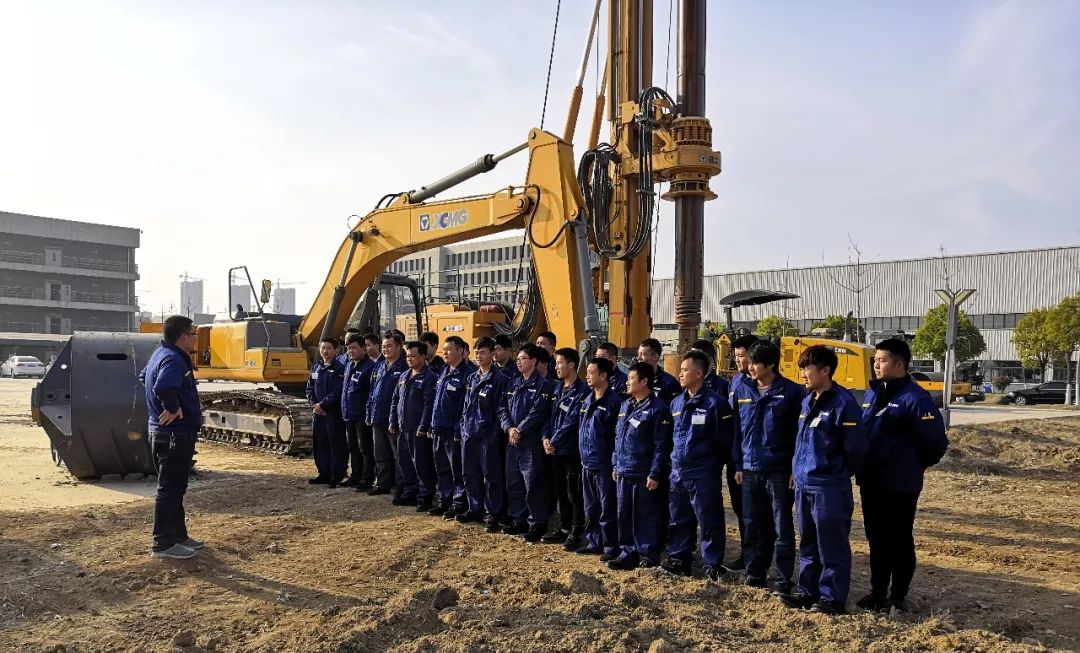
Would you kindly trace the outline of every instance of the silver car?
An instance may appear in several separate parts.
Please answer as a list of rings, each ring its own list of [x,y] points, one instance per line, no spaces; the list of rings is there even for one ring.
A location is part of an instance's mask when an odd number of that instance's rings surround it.
[[[13,378],[18,377],[43,377],[45,374],[45,367],[38,358],[31,356],[27,356],[11,355],[0,367],[0,376]]]

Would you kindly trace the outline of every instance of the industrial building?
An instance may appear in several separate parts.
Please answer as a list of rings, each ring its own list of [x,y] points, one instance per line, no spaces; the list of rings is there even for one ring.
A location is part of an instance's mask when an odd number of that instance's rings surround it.
[[[139,277],[135,254],[140,242],[139,229],[87,223],[6,212],[0,212],[0,353],[5,358],[12,353],[35,355],[44,360],[58,352],[66,336],[76,331],[131,331],[137,327],[138,300],[135,295],[135,282]],[[48,337],[29,338],[13,334],[40,334]]]
[[[396,261],[388,268],[389,272],[411,276],[420,280],[427,290],[429,300],[471,299],[485,301],[513,302],[517,291],[525,291],[529,262],[522,259],[524,239],[519,235],[439,247],[419,252]]]
[[[933,290],[945,287],[976,289],[975,294],[962,308],[982,334],[988,348],[977,360],[980,373],[987,379],[1000,374],[1030,381],[1042,379],[1038,371],[1023,370],[1011,338],[1016,324],[1029,310],[1051,306],[1080,291],[1080,247],[1072,246],[1037,249],[821,266],[728,273],[705,276],[702,319],[722,324],[726,318],[720,300],[736,291],[754,289],[784,291],[799,295],[799,299],[733,309],[734,327],[753,330],[763,317],[777,314],[792,323],[800,333],[807,333],[826,316],[854,314],[870,339],[879,334],[901,331],[913,335],[929,310],[941,302]],[[415,276],[433,287],[428,296],[438,299],[450,296],[512,300],[515,289],[518,270],[528,271],[527,262],[519,266],[522,241],[520,235],[485,241],[476,241],[420,252],[393,263],[391,271]],[[677,340],[674,319],[674,279],[655,279],[652,290],[654,335],[670,346]],[[916,361],[920,368],[933,369],[932,361]]]
[[[203,280],[190,278],[185,275],[182,279],[180,287],[180,313],[188,317],[192,317],[197,314],[203,313],[205,309],[204,302],[204,291]]]
[[[839,265],[776,269],[705,276],[702,319],[722,323],[726,320],[720,300],[736,291],[752,289],[778,290],[798,294],[800,299],[732,309],[734,327],[754,329],[759,320],[769,315],[779,315],[795,325],[800,333],[806,333],[825,316],[854,314],[871,340],[875,333],[903,331],[911,335],[922,323],[927,312],[942,302],[933,290],[944,288],[947,280],[952,289],[973,289],[977,292],[961,307],[982,334],[988,349],[978,358],[979,372],[986,380],[1001,374],[1032,381],[1040,378],[1037,371],[1022,370],[1012,339],[1015,324],[1030,310],[1052,306],[1080,291],[1080,247],[1050,248],[862,263],[858,265]],[[658,279],[652,287],[654,329],[662,340],[674,342],[674,279]]]
[[[278,286],[273,288],[272,301],[272,312],[279,314],[296,314],[296,288],[283,288]]]

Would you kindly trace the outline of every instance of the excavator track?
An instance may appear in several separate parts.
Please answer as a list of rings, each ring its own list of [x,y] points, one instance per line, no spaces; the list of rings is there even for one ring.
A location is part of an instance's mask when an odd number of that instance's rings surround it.
[[[268,390],[249,390],[208,393],[202,397],[204,424],[199,434],[203,440],[223,443],[285,455],[303,455],[312,453],[312,413],[308,402],[304,399]]]

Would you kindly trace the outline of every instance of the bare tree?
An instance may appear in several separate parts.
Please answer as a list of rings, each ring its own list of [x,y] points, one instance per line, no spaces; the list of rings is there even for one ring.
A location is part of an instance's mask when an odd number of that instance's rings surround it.
[[[824,269],[826,273],[835,284],[851,293],[854,298],[856,322],[859,327],[854,330],[857,334],[861,328],[865,333],[865,328],[862,322],[862,294],[880,278],[881,270],[875,271],[871,262],[863,262],[863,254],[857,242],[848,233],[848,264],[842,267],[844,274],[835,273],[826,265]],[[825,263],[823,252],[822,257],[823,264]]]

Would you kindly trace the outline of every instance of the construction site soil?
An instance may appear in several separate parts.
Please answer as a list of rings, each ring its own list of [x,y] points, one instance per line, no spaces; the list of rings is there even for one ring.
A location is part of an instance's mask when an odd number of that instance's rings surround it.
[[[519,540],[391,506],[387,499],[307,484],[312,462],[202,443],[186,504],[190,531],[208,545],[193,561],[162,561],[149,558],[153,478],[80,483],[50,462],[45,434],[29,422],[29,382],[3,382],[0,395],[0,651],[227,651],[291,653],[385,651],[829,651],[951,651],[1076,650],[1080,635],[1080,416],[963,426],[952,429],[950,453],[928,475],[915,528],[919,562],[908,614],[827,616],[790,611],[764,591],[736,585],[673,577],[659,570],[609,571],[596,558],[573,555],[551,545],[526,545]],[[853,599],[868,589],[867,549],[857,506],[852,536],[854,554]],[[734,555],[736,530],[728,514],[729,557]]]

